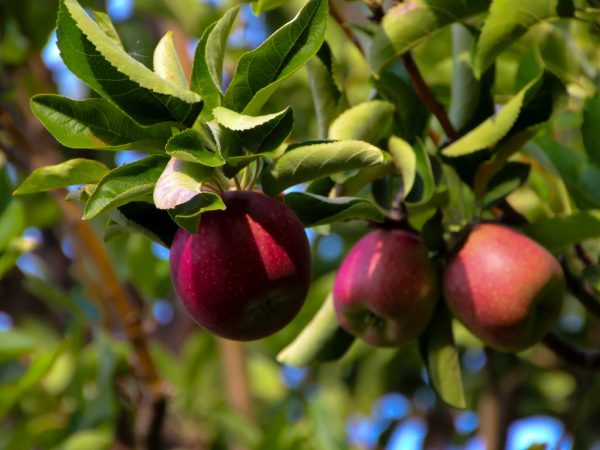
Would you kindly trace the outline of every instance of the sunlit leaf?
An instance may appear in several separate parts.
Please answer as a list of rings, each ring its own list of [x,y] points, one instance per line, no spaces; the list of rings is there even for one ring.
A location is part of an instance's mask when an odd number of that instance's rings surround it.
[[[341,140],[348,139],[364,141],[374,144],[385,138],[389,137],[394,115],[394,105],[388,102],[380,100],[374,100],[362,103],[348,109],[338,116],[332,123],[329,129],[328,139]]]

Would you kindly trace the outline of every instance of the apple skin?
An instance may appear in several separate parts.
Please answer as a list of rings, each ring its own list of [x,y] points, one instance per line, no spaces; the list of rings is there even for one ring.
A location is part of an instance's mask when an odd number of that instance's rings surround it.
[[[373,346],[390,347],[399,346],[418,336],[423,332],[433,313],[440,293],[438,272],[434,263],[430,260],[426,249],[416,234],[401,230],[382,230],[371,231],[358,241],[346,256],[337,273],[333,291],[334,305],[338,321],[345,330]]]
[[[445,269],[443,285],[445,298],[452,313],[474,334],[490,347],[507,352],[521,351],[535,344],[548,332],[559,316],[565,291],[564,274],[560,265],[553,255],[535,241],[506,226],[494,224],[480,224],[471,231],[466,241]]]
[[[176,293],[191,316],[204,328],[216,335],[233,340],[255,340],[271,335],[289,323],[299,311],[306,297],[311,279],[311,258],[309,245],[303,226],[292,210],[277,200],[258,192],[250,191],[229,191],[221,195],[227,210],[203,213],[198,230],[194,235],[183,229],[178,229],[171,248],[170,259],[171,276]]]

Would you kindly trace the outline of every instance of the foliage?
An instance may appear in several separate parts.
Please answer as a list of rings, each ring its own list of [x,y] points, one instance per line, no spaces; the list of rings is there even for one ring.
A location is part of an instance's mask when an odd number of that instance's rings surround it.
[[[118,441],[123,447],[289,449],[393,448],[390,435],[411,416],[430,424],[423,446],[431,449],[438,443],[462,445],[476,436],[490,440],[490,422],[501,431],[488,448],[501,448],[510,422],[519,417],[542,413],[558,418],[581,449],[600,440],[596,424],[600,385],[587,369],[600,366],[596,352],[580,353],[575,347],[600,347],[599,320],[600,98],[600,6],[595,2],[522,0],[516,8],[504,0],[365,2],[254,0],[250,3],[136,0],[133,18],[113,23],[94,1],[62,0],[55,2],[6,2],[0,6],[0,328],[0,386],[0,448],[106,449]],[[330,296],[334,274],[345,252],[373,226],[401,226],[417,232],[441,268],[474,222],[499,221],[515,226],[550,250],[563,263],[570,291],[554,332],[570,343],[563,348],[546,341],[514,356],[489,350],[449,315],[441,298],[435,316],[419,340],[400,348],[373,350],[338,327]],[[165,253],[178,226],[195,231],[204,213],[225,208],[219,193],[232,188],[257,189],[281,198],[309,229],[313,254],[313,284],[301,313],[287,328],[267,339],[232,348],[196,327],[178,304],[171,287]],[[57,46],[65,66],[91,89],[86,99],[73,99],[60,93],[39,57],[57,19]],[[411,400],[408,413],[378,417],[378,401],[395,391]],[[460,409],[480,410],[480,429],[459,430]],[[346,430],[360,416],[377,430],[373,439]],[[260,45],[250,45],[239,37],[255,32],[260,19],[266,37]],[[234,351],[243,352],[241,371],[227,365]],[[186,53],[183,35],[194,39],[193,55]],[[245,394],[235,394],[235,383],[245,386]],[[498,415],[484,413],[490,403]]]

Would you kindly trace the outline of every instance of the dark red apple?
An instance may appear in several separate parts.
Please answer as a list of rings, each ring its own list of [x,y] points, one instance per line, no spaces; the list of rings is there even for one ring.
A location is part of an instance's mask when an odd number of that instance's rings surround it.
[[[311,259],[309,246],[303,226],[292,210],[277,200],[258,192],[242,191],[229,191],[222,195],[227,210],[206,212],[202,216],[198,231],[193,235],[183,229],[178,230],[174,239],[170,255],[171,274],[176,293],[192,317],[202,326],[216,335],[235,340],[252,340],[265,337],[281,329],[293,319],[303,304],[310,284],[311,272]]]
[[[382,230],[371,231],[355,244],[342,263],[337,273],[333,290],[335,311],[340,325],[350,333],[361,338],[372,346],[399,346],[420,335],[431,318],[439,296],[439,283],[437,271],[419,237],[413,233],[401,230]]]
[[[513,352],[522,350],[538,342],[548,331],[558,318],[565,290],[564,274],[560,265],[551,253],[530,238],[508,227],[495,224],[480,224],[471,231],[465,243],[447,266],[444,276],[444,294],[449,307],[455,316],[475,335],[488,345],[499,350]]]

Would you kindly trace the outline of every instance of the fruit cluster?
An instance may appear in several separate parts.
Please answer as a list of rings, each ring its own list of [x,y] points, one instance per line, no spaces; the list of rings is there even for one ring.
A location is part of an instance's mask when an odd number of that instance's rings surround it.
[[[558,318],[565,290],[564,274],[558,261],[545,249],[531,239],[504,225],[483,223],[475,226],[449,259],[440,277],[439,263],[431,259],[417,234],[399,229],[379,229],[369,232],[350,251],[338,270],[333,291],[334,307],[340,325],[347,331],[374,346],[399,346],[420,335],[427,326],[442,295],[452,314],[487,345],[500,350],[513,352],[522,350],[539,341]],[[257,192],[229,191],[223,197],[227,210],[204,213],[199,230],[194,234],[179,229],[172,246],[170,262],[175,289],[184,306],[198,323],[216,335],[236,340],[252,340],[267,336],[286,326],[301,308],[309,288],[311,267],[309,244],[301,223],[292,211],[277,200]]]

